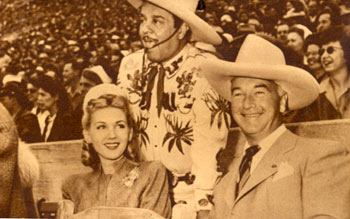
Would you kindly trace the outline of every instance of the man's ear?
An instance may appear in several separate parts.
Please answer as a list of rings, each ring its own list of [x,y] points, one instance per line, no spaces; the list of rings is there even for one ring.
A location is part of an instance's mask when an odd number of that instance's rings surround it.
[[[56,103],[57,103],[59,98],[59,94],[56,94],[54,97]]]
[[[187,32],[188,30],[189,32],[189,26],[185,23],[183,22],[180,27],[179,30],[178,39],[181,40],[184,38]]]
[[[280,96],[280,112],[282,113],[286,112],[287,109],[288,95],[286,92],[282,92],[284,93]]]
[[[92,144],[92,141],[90,135],[88,131],[84,129],[83,131],[83,135],[86,142],[90,144],[91,142]]]

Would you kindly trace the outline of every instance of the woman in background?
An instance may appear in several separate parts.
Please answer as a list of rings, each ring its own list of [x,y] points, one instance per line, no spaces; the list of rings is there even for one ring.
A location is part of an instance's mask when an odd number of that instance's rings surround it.
[[[42,111],[48,111],[49,115],[45,118],[45,122],[44,127],[41,131],[42,136],[45,142],[56,141],[70,140],[75,139],[73,131],[73,126],[74,122],[72,118],[71,111],[71,106],[66,92],[64,88],[58,81],[54,79],[49,76],[43,75],[38,80],[38,97],[37,102],[38,108]]]

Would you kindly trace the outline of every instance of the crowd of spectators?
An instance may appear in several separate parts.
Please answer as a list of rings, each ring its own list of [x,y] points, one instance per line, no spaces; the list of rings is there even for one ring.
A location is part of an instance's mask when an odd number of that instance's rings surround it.
[[[23,108],[37,116],[41,134],[41,142],[49,139],[44,130],[50,115],[44,112],[45,94],[54,98],[59,95],[40,84],[44,76],[50,78],[56,82],[55,86],[64,88],[70,105],[65,107],[65,114],[71,114],[65,121],[72,121],[77,118],[76,123],[80,124],[82,98],[87,88],[103,82],[114,83],[117,77],[120,61],[126,55],[143,47],[138,38],[138,17],[136,11],[124,0],[109,1],[105,0],[57,0],[53,1],[39,0],[8,0],[0,2],[0,77],[3,88],[8,81],[17,82],[18,86],[7,85],[7,90],[0,93],[2,102],[5,96],[13,109],[15,98],[19,104],[26,101],[20,100],[25,93],[31,103]],[[326,74],[321,64],[318,50],[322,48],[319,42],[323,32],[333,26],[341,28],[345,36],[350,36],[350,0],[239,0],[205,0],[205,8],[198,11],[199,15],[220,33],[224,41],[222,45],[215,48],[206,46],[199,48],[210,50],[220,58],[228,60],[234,60],[239,48],[236,46],[243,36],[249,33],[255,33],[277,44],[286,51],[287,62],[306,69],[321,83]],[[72,133],[70,139],[81,138],[81,133]],[[20,108],[16,109],[13,114],[14,118]],[[95,70],[91,71],[83,71],[91,68]],[[55,109],[50,119],[56,114]],[[13,103],[9,97],[13,97]]]

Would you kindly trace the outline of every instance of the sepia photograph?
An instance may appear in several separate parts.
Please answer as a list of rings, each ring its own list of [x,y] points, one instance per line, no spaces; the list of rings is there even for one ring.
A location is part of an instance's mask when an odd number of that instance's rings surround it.
[[[350,75],[350,0],[0,0],[0,218],[97,219],[325,219],[350,219]]]

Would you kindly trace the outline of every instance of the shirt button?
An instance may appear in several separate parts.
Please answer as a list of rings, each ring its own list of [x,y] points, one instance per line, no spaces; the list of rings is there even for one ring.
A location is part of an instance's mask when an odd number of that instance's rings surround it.
[[[153,145],[156,147],[157,147],[157,145]]]
[[[155,128],[157,128],[157,125],[154,125]]]

